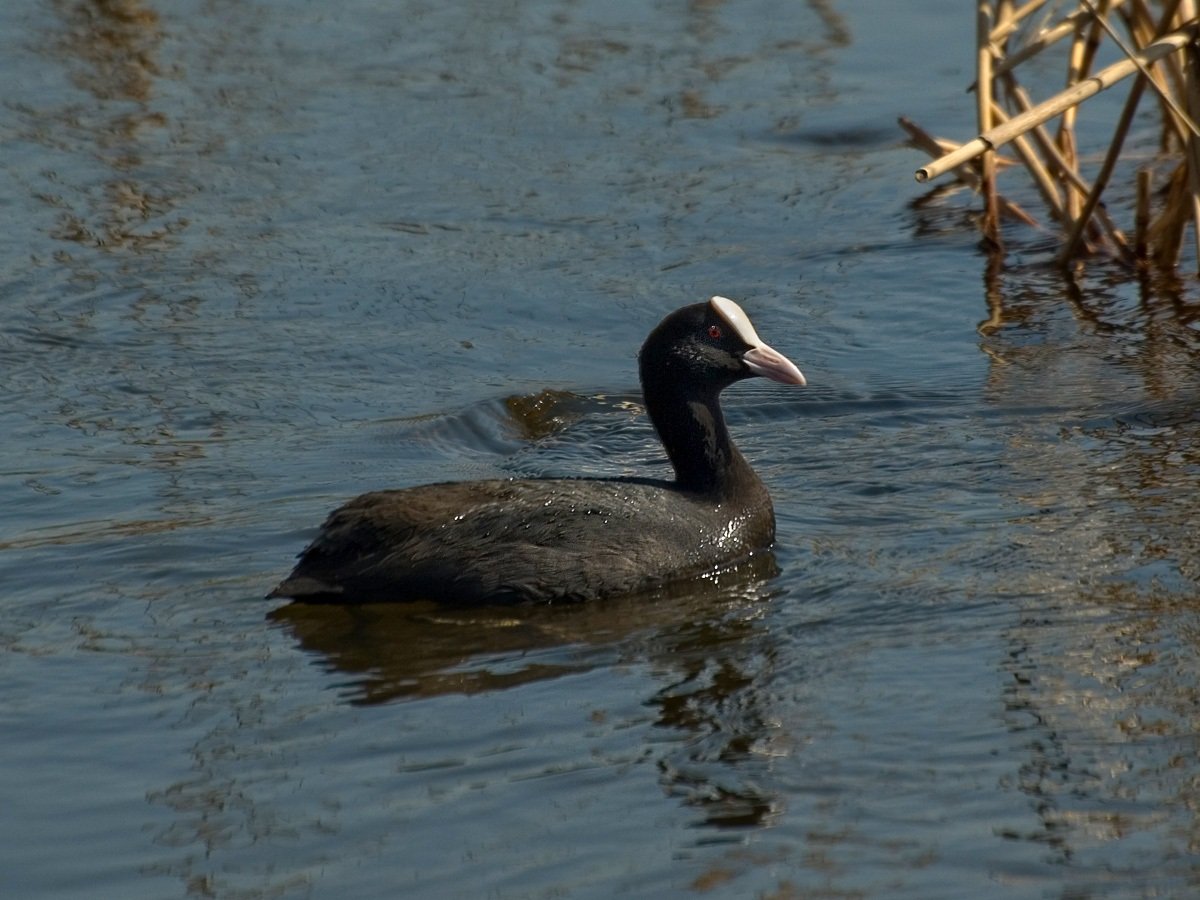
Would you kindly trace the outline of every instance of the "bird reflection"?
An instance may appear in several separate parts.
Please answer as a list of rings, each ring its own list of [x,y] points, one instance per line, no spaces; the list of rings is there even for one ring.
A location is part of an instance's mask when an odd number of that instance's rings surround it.
[[[314,654],[331,670],[353,676],[344,686],[347,701],[367,706],[407,698],[486,692],[588,670],[610,657],[622,639],[651,630],[664,637],[676,630],[683,645],[670,652],[685,651],[698,640],[715,648],[721,644],[726,631],[738,621],[731,611],[754,612],[771,595],[767,582],[779,572],[772,553],[754,555],[736,568],[648,592],[599,602],[545,606],[502,606],[458,610],[428,603],[341,605],[331,604],[289,604],[268,612],[268,619],[289,629],[304,649]],[[710,621],[704,634],[697,634],[697,621]]]
[[[759,827],[775,819],[782,806],[779,796],[759,784],[751,765],[769,756],[778,731],[764,707],[763,677],[772,670],[778,651],[762,617],[775,590],[770,582],[779,571],[773,554],[758,554],[734,569],[641,595],[584,604],[456,610],[421,604],[337,605],[289,604],[270,611],[268,619],[292,634],[301,647],[330,672],[348,676],[340,685],[345,701],[354,705],[375,705],[455,694],[473,694],[503,690],[617,664],[643,663],[660,675],[663,686],[644,702],[657,711],[652,727],[672,733],[658,765],[664,792],[701,812],[701,825],[723,828]]]

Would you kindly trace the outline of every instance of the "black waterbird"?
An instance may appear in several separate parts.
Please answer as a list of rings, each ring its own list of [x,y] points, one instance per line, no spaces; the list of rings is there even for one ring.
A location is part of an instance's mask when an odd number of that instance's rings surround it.
[[[358,603],[425,599],[458,605],[579,600],[632,592],[727,566],[771,546],[775,535],[775,517],[767,489],[731,440],[719,403],[720,391],[742,379],[760,375],[785,384],[805,385],[805,378],[792,362],[760,340],[744,311],[730,299],[717,297],[672,312],[650,333],[638,357],[645,407],[675,471],[675,481],[634,478],[556,478],[443,483],[363,494],[332,512],[293,570],[268,596],[312,602]]]

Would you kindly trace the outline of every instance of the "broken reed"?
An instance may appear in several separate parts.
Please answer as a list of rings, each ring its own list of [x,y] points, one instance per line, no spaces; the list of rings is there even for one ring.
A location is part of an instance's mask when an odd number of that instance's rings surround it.
[[[1200,262],[1200,132],[1195,123],[1200,116],[1200,27],[1195,0],[1166,0],[1155,17],[1145,0],[1079,0],[1078,8],[1054,24],[1047,24],[1016,47],[1016,36],[1022,22],[1047,6],[1047,0],[1031,0],[1019,6],[1012,0],[976,0],[976,102],[978,137],[961,145],[930,136],[907,118],[899,121],[914,145],[935,159],[914,174],[921,183],[949,173],[983,196],[984,210],[980,225],[988,247],[1002,252],[999,222],[1003,215],[1035,226],[1035,218],[998,193],[996,170],[1008,162],[995,152],[1008,143],[1030,174],[1049,215],[1062,228],[1063,242],[1058,259],[1063,266],[1082,255],[1106,252],[1129,265],[1177,266],[1187,223],[1192,222]],[[1132,243],[1110,219],[1101,201],[1147,87],[1158,102],[1163,128],[1160,159],[1172,163],[1160,210],[1152,210],[1151,169],[1143,166],[1137,174],[1135,236]],[[1080,103],[1132,76],[1133,82],[1100,169],[1089,183],[1080,170],[1074,126]],[[1069,38],[1066,89],[1035,105],[1015,75],[1020,64]],[[1093,74],[1097,49],[1105,39],[1116,45],[1125,58]],[[1123,26],[1124,34],[1113,24],[1114,17]]]

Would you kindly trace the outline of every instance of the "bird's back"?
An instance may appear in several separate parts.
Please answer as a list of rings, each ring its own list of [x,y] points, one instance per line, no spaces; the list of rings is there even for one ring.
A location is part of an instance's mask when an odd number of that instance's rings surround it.
[[[332,513],[292,573],[271,595],[314,601],[354,602],[429,599],[444,603],[463,603],[582,600],[641,589],[666,580],[712,570],[771,545],[775,523],[768,495],[761,486],[736,501],[681,490],[669,482],[632,479],[543,479],[447,483],[363,494]]]

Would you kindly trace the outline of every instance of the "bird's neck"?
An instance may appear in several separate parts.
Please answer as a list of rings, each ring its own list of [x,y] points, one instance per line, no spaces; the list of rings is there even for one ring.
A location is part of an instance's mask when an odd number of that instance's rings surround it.
[[[648,412],[675,471],[677,484],[685,490],[724,495],[729,494],[744,483],[759,485],[758,478],[732,441],[716,396],[698,399],[667,390],[647,390],[645,398]]]

